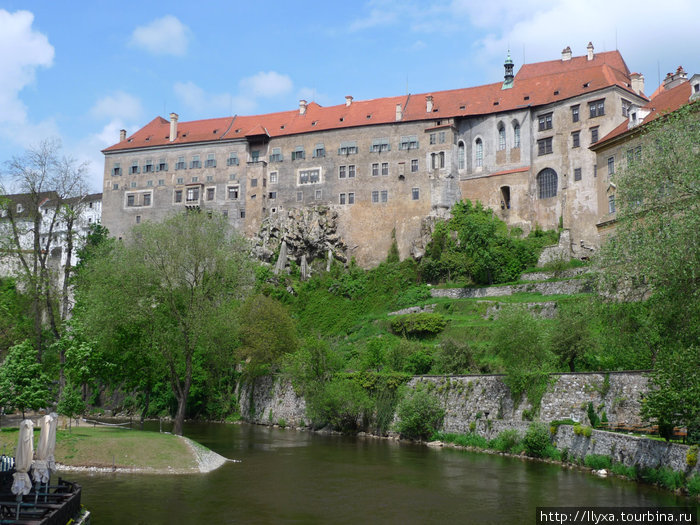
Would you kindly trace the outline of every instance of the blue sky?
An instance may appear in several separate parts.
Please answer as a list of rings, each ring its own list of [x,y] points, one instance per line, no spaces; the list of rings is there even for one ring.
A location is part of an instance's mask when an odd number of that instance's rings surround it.
[[[700,16],[700,2],[693,0],[650,1],[646,0],[515,0],[480,2],[467,0],[401,1],[282,1],[250,2],[203,0],[198,2],[122,1],[0,1],[0,163],[45,138],[60,137],[67,155],[90,163],[90,186],[100,192],[104,159],[100,150],[116,142],[121,127],[132,133],[157,116],[177,112],[182,120],[281,111],[297,108],[300,97],[324,105],[343,104],[345,95],[352,95],[356,100],[473,86],[502,80],[505,53],[510,49],[517,69],[522,63],[556,59],[567,44],[578,57],[591,40],[597,51],[619,49],[631,70],[645,74],[647,94],[653,92],[662,76],[682,65],[689,74],[700,73],[696,26]]]

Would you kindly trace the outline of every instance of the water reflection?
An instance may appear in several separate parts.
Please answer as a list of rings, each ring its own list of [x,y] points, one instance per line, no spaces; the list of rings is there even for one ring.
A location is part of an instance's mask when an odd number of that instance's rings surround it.
[[[242,463],[228,463],[214,472],[204,475],[161,476],[155,475],[69,475],[84,486],[84,503],[93,513],[95,523],[446,523],[534,523],[536,506],[573,505],[615,506],[668,505],[683,504],[684,500],[653,489],[614,479],[601,479],[576,471],[565,470],[553,465],[447,449],[443,450],[370,438],[326,436],[304,432],[243,425],[198,424],[185,426],[185,434],[229,458],[240,459]]]

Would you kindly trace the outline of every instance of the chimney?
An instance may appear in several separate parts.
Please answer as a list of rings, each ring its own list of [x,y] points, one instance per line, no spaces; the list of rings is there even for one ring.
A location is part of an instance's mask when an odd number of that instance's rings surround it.
[[[396,104],[396,113],[395,120],[398,121],[402,120],[402,105],[400,104]]]
[[[664,90],[668,90],[673,88],[687,81],[687,75],[685,71],[682,66],[679,66],[675,73],[668,73],[666,77],[663,82]]]
[[[592,43],[593,42],[589,42],[587,46],[587,60],[589,61],[593,60],[594,56],[594,47]]]
[[[634,92],[640,95],[644,92],[644,76],[639,73],[632,73],[630,76],[631,83],[631,87]]]
[[[307,101],[302,99],[302,100],[299,101],[299,114],[301,115],[305,115],[307,107]]]
[[[566,48],[562,50],[562,61],[570,61],[572,57],[572,51],[569,45]]]
[[[177,134],[178,114],[174,113],[170,113],[170,130],[169,141],[172,142],[176,140],[177,136]]]
[[[351,104],[353,100],[353,97],[349,95],[348,95],[346,96],[345,97],[345,101],[346,107],[349,107]]]
[[[120,132],[120,137],[119,141],[122,142],[126,139],[126,131],[125,129],[121,129]]]
[[[433,110],[433,96],[431,95],[427,95],[426,98],[426,111],[427,113],[431,113]]]

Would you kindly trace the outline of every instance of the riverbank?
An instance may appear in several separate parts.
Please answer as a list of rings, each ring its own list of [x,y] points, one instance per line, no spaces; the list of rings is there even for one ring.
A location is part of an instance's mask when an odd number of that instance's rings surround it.
[[[205,473],[211,472],[230,460],[187,438],[166,433],[147,432],[111,427],[73,427],[71,431],[65,430],[58,430],[55,457],[58,471],[116,472],[125,473],[179,474]],[[5,453],[13,455],[17,440],[17,432],[12,429],[3,429],[0,433],[0,447]]]

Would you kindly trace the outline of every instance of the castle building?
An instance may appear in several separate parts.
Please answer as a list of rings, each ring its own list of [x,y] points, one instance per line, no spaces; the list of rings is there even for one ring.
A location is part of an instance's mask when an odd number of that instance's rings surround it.
[[[528,232],[537,226],[547,229],[562,226],[570,230],[573,254],[582,256],[599,245],[598,223],[600,216],[595,153],[588,148],[629,118],[630,108],[646,105],[642,75],[631,73],[618,51],[596,53],[589,42],[586,55],[574,57],[568,47],[557,60],[523,65],[515,75],[513,61],[507,57],[503,82],[469,88],[358,101],[347,95],[343,104],[327,107],[301,100],[298,109],[277,113],[182,122],[174,112],[167,121],[159,116],[129,137],[123,130],[118,143],[105,149],[103,224],[117,237],[124,236],[133,225],[145,220],[159,220],[176,210],[191,208],[220,211],[238,229],[253,237],[262,226],[295,210],[324,206],[332,210],[347,253],[365,267],[375,265],[386,257],[394,231],[402,258],[421,255],[430,221],[448,215],[452,204],[461,199],[480,200],[509,224]]]

